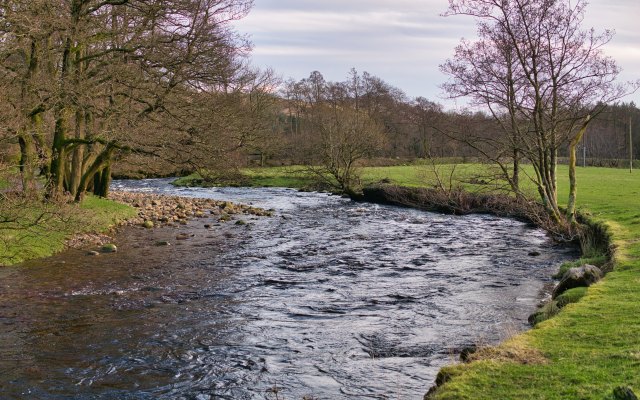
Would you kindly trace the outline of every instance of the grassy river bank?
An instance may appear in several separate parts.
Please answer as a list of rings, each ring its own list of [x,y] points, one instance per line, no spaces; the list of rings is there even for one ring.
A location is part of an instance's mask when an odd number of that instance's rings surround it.
[[[132,207],[113,201],[93,196],[87,196],[81,204],[71,204],[59,202],[46,203],[36,200],[8,199],[3,203],[2,216],[0,220],[0,266],[6,266],[16,264],[31,259],[49,256],[63,250],[70,239],[75,239],[79,246],[85,241],[98,240],[113,227],[136,215],[137,211]]]

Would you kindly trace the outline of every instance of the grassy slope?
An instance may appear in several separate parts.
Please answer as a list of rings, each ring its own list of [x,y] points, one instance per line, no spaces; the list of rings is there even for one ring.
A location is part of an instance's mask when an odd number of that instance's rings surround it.
[[[20,206],[20,210],[12,211],[18,216],[20,223],[16,225],[5,224],[0,230],[0,265],[12,265],[30,259],[48,256],[62,250],[66,239],[77,233],[105,232],[112,226],[118,222],[135,215],[135,209],[115,202],[92,196],[88,196],[80,206],[70,205],[61,206],[57,205],[51,205],[47,206],[40,203],[32,203]],[[26,226],[38,215],[44,215],[42,222],[36,226]]]
[[[602,399],[611,394],[613,387],[627,384],[640,393],[640,273],[640,170],[631,174],[627,170],[598,168],[579,169],[578,207],[597,221],[605,221],[613,234],[617,248],[615,269],[601,282],[589,288],[585,297],[577,303],[568,305],[559,315],[504,343],[493,352],[493,356],[481,361],[447,367],[442,371],[456,377],[440,388],[437,399]],[[433,169],[423,166],[399,166],[364,169],[362,179],[365,184],[387,179],[394,183],[409,186],[419,186],[434,182]],[[291,169],[278,168],[254,172],[254,186],[263,184],[301,187],[304,180],[289,180],[285,173]],[[477,172],[477,166],[462,165],[457,167],[454,176],[466,180]],[[440,178],[448,183],[451,166],[438,166]],[[559,181],[560,199],[566,199],[568,191],[566,178]],[[560,167],[558,172],[561,177],[567,177],[567,167]]]

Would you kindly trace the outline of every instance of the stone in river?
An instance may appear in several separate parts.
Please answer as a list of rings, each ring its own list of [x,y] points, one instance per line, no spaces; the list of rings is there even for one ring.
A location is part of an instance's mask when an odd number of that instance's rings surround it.
[[[587,287],[596,282],[602,278],[602,271],[596,266],[586,264],[579,267],[571,268],[565,273],[560,282],[553,292],[553,298],[555,298],[568,289],[579,287]]]
[[[117,246],[114,244],[110,243],[102,246],[101,251],[104,253],[110,253],[117,252]]]

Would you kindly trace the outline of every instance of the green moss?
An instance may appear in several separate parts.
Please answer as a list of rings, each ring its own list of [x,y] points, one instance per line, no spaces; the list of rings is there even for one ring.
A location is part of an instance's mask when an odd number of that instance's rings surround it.
[[[117,252],[117,246],[114,244],[110,243],[102,246],[101,250],[105,253],[112,253]]]
[[[575,287],[577,288],[570,289],[564,292],[556,298],[557,306],[561,308],[569,304],[577,302],[583,297],[584,297],[587,292],[587,287]]]
[[[541,307],[533,314],[529,318],[529,323],[534,326],[555,316],[560,310],[559,304],[555,300],[547,303]]]
[[[585,264],[593,265],[598,267],[602,267],[607,261],[607,257],[603,255],[592,257],[583,257],[577,260],[573,261],[564,262],[559,268],[558,272],[553,276],[556,279],[561,279],[568,270],[572,268],[579,267]]]

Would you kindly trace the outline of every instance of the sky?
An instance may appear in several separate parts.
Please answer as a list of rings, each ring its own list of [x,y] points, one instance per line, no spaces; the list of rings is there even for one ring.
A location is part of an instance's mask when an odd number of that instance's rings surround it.
[[[255,0],[254,7],[248,16],[235,23],[236,30],[247,35],[253,43],[252,64],[261,68],[272,67],[283,79],[292,78],[296,80],[308,77],[312,71],[320,71],[328,81],[344,81],[350,69],[355,68],[360,72],[366,71],[403,90],[410,98],[422,96],[450,107],[463,107],[466,101],[448,101],[439,86],[448,79],[439,70],[439,65],[452,56],[454,48],[462,38],[471,39],[475,38],[475,26],[472,18],[463,16],[447,17],[439,16],[447,9],[447,0]],[[640,25],[637,21],[640,16],[640,0],[590,0],[583,25],[601,31],[605,29],[614,29],[617,35],[605,48],[605,54],[614,58],[623,69],[619,80],[626,81],[640,79]],[[623,99],[640,105],[640,91]]]

